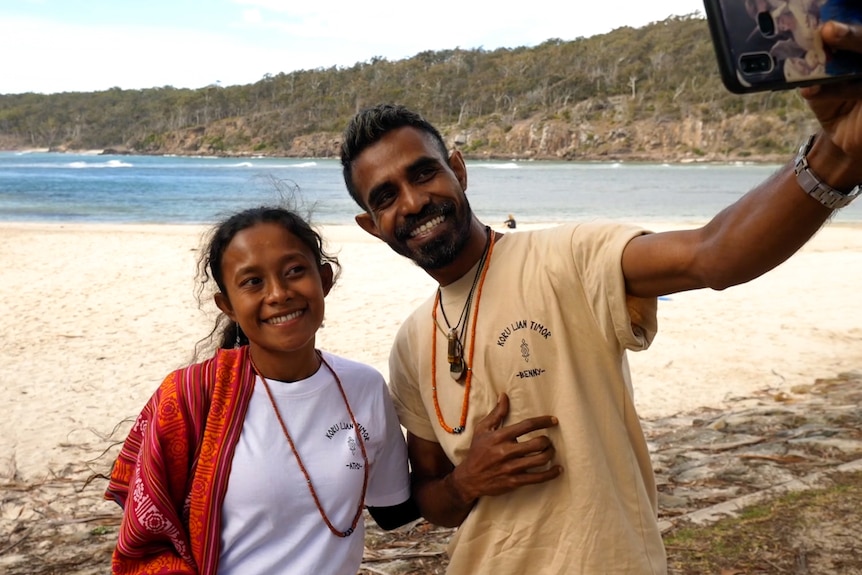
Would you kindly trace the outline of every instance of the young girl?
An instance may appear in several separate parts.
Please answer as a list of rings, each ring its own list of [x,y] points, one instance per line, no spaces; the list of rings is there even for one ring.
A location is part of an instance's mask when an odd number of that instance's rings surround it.
[[[221,343],[214,357],[169,374],[137,419],[114,465],[106,495],[125,508],[111,568],[114,573],[254,574],[285,573],[345,574],[358,572],[364,547],[364,506],[382,527],[391,529],[418,517],[410,496],[405,442],[382,376],[369,366],[315,349],[315,336],[324,319],[324,299],[334,284],[339,269],[337,259],[324,252],[321,237],[301,218],[286,209],[265,207],[239,212],[215,227],[199,262],[201,285],[216,282],[215,302],[223,314],[212,334],[221,331]]]

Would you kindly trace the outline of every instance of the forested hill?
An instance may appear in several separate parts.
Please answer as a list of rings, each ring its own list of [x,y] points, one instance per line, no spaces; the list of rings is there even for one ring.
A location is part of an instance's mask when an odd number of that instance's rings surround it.
[[[796,92],[777,92],[743,96],[731,94],[722,86],[705,18],[695,14],[667,19],[638,29],[625,27],[602,35],[568,41],[551,39],[536,47],[427,51],[397,62],[378,58],[346,68],[333,67],[268,75],[253,84],[225,87],[214,85],[195,90],[164,87],[141,90],[114,89],[89,93],[0,95],[0,149],[49,148],[57,150],[98,149],[154,154],[255,155],[321,157],[336,155],[342,128],[357,109],[380,102],[402,103],[419,111],[439,127],[451,145],[459,148],[469,157],[584,159],[718,160],[786,158],[815,124]]]

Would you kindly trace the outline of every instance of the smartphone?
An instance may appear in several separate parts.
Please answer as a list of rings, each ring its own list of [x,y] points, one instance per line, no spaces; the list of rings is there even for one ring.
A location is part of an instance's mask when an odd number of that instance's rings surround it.
[[[819,30],[822,23],[832,20],[853,24],[862,24],[862,0],[703,0],[723,83],[732,92],[740,94],[763,91],[788,89],[802,86],[862,77],[862,54],[831,50],[822,43]]]

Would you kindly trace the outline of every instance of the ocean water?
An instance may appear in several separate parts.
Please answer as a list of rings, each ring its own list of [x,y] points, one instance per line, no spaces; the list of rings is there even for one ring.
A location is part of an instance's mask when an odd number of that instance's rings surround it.
[[[0,152],[0,221],[139,223],[210,223],[231,212],[258,204],[275,202],[285,195],[292,197],[302,210],[309,211],[315,224],[350,224],[359,209],[345,190],[338,160],[308,159],[121,156],[27,152]],[[710,217],[777,170],[777,165],[736,164],[732,165],[519,161],[468,162],[468,199],[482,221],[501,224],[510,212],[521,223],[541,223],[606,218],[646,223],[654,221],[701,221]],[[835,221],[862,221],[862,200],[837,214]]]

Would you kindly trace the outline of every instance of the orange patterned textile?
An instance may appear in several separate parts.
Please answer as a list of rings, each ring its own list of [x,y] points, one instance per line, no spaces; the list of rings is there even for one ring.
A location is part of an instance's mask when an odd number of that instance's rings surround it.
[[[177,574],[216,575],[220,550],[221,508],[227,485],[234,449],[239,438],[255,379],[247,347],[218,351],[213,358],[173,372],[165,379],[136,420],[113,467],[105,498],[115,501],[125,509],[112,562],[112,574]]]

